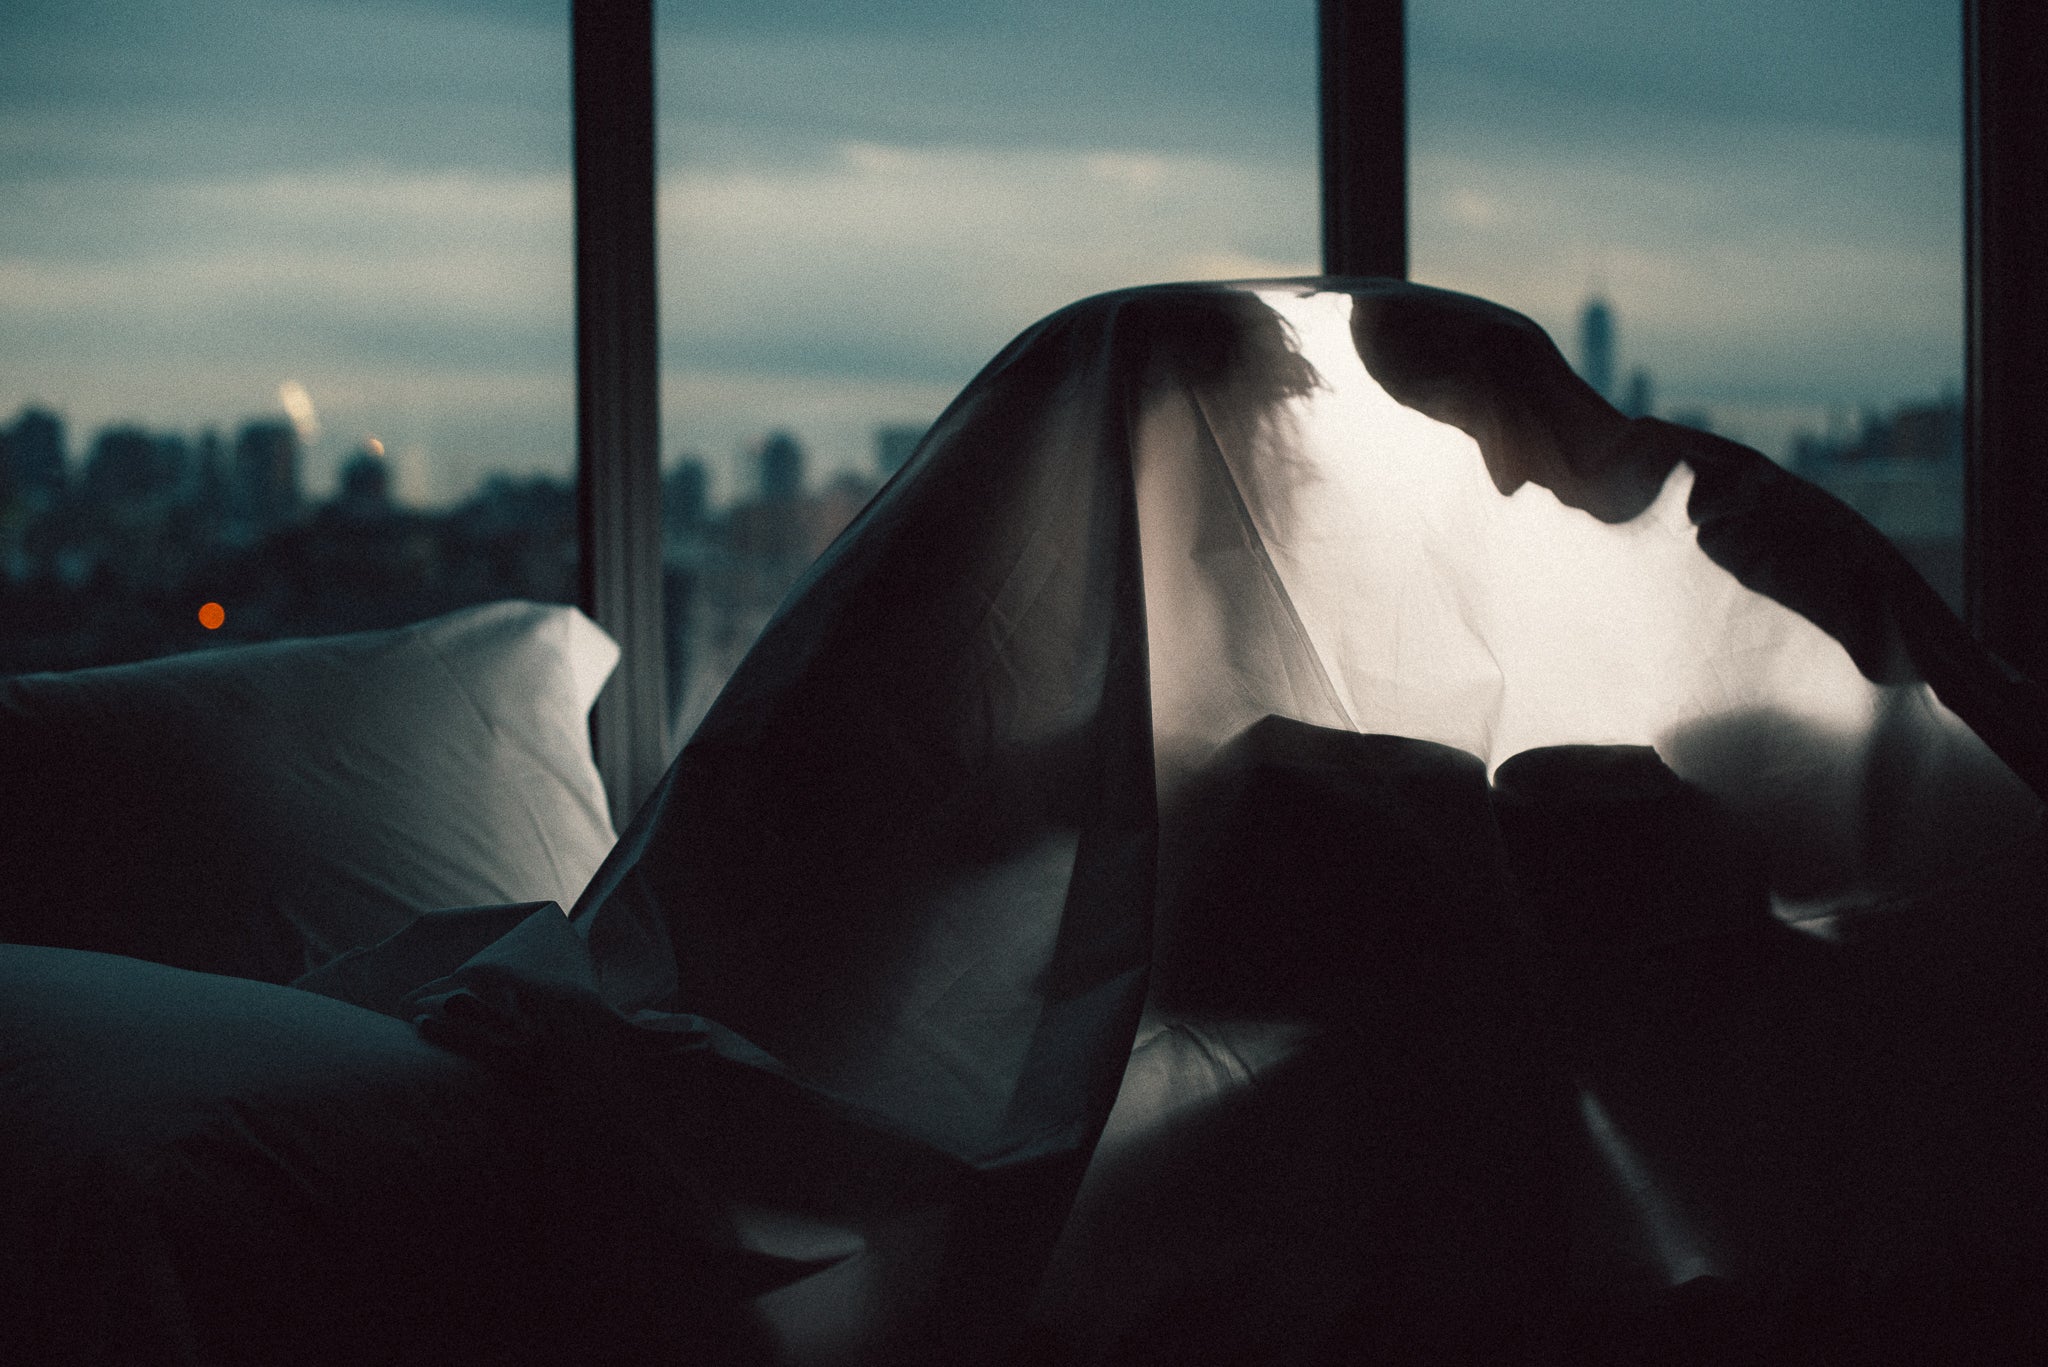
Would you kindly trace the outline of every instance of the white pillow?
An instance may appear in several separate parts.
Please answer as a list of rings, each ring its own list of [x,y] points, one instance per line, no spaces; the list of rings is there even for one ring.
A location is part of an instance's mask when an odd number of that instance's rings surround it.
[[[0,679],[0,939],[122,953],[184,967],[285,982],[345,951],[391,935],[420,911],[443,907],[576,898],[616,839],[588,742],[587,713],[620,653],[609,637],[575,608],[501,601],[389,631],[203,651],[128,666]]]

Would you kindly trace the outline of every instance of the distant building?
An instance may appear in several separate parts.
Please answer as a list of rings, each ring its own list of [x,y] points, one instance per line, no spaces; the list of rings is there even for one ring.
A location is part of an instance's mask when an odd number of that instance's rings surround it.
[[[185,477],[186,446],[180,438],[159,438],[138,427],[122,426],[103,429],[96,436],[82,475],[82,489],[87,499],[99,503],[133,503],[167,498],[176,492]]]
[[[1795,472],[1828,490],[1885,533],[1952,606],[1960,610],[1962,590],[1962,511],[1963,507],[1962,410],[1960,399],[1952,395],[1932,402],[1903,403],[1888,412],[1867,409],[1854,435],[1847,434],[1844,423],[1832,421],[1829,435],[1800,434],[1793,439],[1790,463]]]
[[[335,504],[337,511],[344,516],[356,520],[372,520],[388,516],[394,511],[390,465],[372,449],[365,447],[357,450],[341,468]]]
[[[804,484],[804,451],[793,435],[783,430],[768,435],[759,450],[760,498],[765,502],[792,502],[802,495]]]
[[[669,529],[686,530],[701,527],[708,519],[709,469],[704,459],[684,455],[662,479],[663,522]]]
[[[1646,369],[1638,367],[1631,372],[1627,387],[1619,406],[1622,412],[1629,418],[1654,416],[1654,390],[1651,376]]]
[[[1823,437],[1804,432],[1794,439],[1792,465],[1802,473],[1826,472],[1834,468],[1884,464],[1907,466],[1956,463],[1961,459],[1963,419],[1960,399],[1950,395],[1932,402],[1902,403],[1888,413],[1875,409],[1866,409],[1853,437],[1838,432]]]
[[[52,412],[32,406],[22,409],[11,428],[0,434],[0,487],[28,493],[37,492],[50,496],[62,492],[66,482],[67,445],[63,420]]]
[[[878,427],[874,433],[876,466],[879,475],[886,480],[907,463],[927,429],[911,425],[891,424]]]
[[[300,443],[296,429],[285,420],[253,420],[245,423],[236,440],[230,482],[232,511],[259,529],[273,528],[294,520],[300,507]]]
[[[217,429],[208,428],[199,435],[193,457],[190,484],[190,502],[205,516],[216,518],[225,511],[225,505],[229,499],[229,477],[224,444]]]
[[[163,492],[169,497],[182,498],[187,492],[194,474],[194,447],[184,435],[173,432],[160,434],[156,437],[158,448],[158,469],[165,483]]]
[[[811,558],[811,535],[802,501],[789,497],[764,497],[733,506],[726,518],[726,550],[737,576],[732,601],[764,612],[773,608]]]
[[[1919,463],[1958,461],[1962,450],[1963,422],[1960,400],[1947,399],[1937,402],[1902,405],[1874,431],[1866,429],[1867,454],[1880,458]]]
[[[771,616],[816,557],[825,550],[876,492],[874,477],[853,471],[840,471],[815,492],[803,491],[803,451],[792,436],[778,431],[761,446],[759,496],[741,499],[717,518],[705,510],[694,527],[677,521],[677,515],[704,504],[704,473],[701,462],[685,460],[665,480],[671,502],[665,506],[664,579],[671,744],[679,744],[692,732]]]
[[[869,478],[853,471],[842,471],[833,478],[819,494],[807,501],[806,513],[808,543],[805,549],[810,559],[822,553],[856,517],[877,492],[877,485]]]
[[[1581,313],[1579,333],[1581,377],[1604,398],[1614,398],[1615,328],[1612,309],[1602,297],[1595,296],[1587,301]]]
[[[46,576],[52,572],[60,541],[48,524],[50,511],[60,503],[66,480],[66,445],[63,421],[54,414],[35,407],[24,407],[13,424],[0,430],[0,579],[10,583]]]

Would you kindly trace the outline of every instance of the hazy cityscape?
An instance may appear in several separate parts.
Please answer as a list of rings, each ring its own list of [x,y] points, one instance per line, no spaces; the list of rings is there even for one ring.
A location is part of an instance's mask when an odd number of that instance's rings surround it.
[[[395,626],[480,601],[512,597],[573,602],[577,592],[575,493],[567,479],[494,474],[454,506],[429,511],[402,500],[382,442],[367,438],[344,462],[334,494],[320,502],[306,496],[301,430],[284,414],[190,435],[129,425],[104,426],[77,449],[60,413],[30,404],[0,431],[0,674],[87,667],[224,644]],[[668,682],[675,741],[687,735],[791,585],[915,448],[921,428],[888,424],[874,429],[870,468],[816,476],[804,444],[788,430],[769,433],[743,454],[744,488],[723,507],[712,506],[710,462],[690,454],[668,463],[663,474],[664,576]],[[1960,601],[1961,409],[1954,393],[1854,412],[1839,407],[1821,430],[1795,434],[1787,449],[1767,453],[1840,496],[1888,533],[1951,603]],[[1574,360],[1584,378],[1624,410],[1713,430],[1712,412],[1658,409],[1655,376],[1644,364],[1620,368],[1616,311],[1597,295],[1581,308]],[[224,605],[225,623],[209,632],[195,616],[206,601]]]
[[[315,503],[302,492],[303,448],[297,428],[283,417],[248,419],[230,437],[212,428],[194,436],[127,425],[102,428],[75,454],[61,415],[29,405],[0,434],[0,674],[116,664],[194,648],[394,626],[494,598],[574,601],[577,591],[575,496],[571,483],[546,476],[493,476],[455,507],[431,512],[399,501],[382,444],[371,438],[347,459],[334,495]],[[677,727],[691,728],[795,579],[908,457],[922,429],[886,425],[875,430],[872,472],[841,471],[813,487],[802,445],[786,431],[769,434],[752,453],[757,485],[722,511],[708,505],[708,463],[686,455],[668,466],[663,481],[669,693]],[[196,617],[207,601],[223,604],[226,620],[211,632]]]
[[[1896,401],[1888,407],[1833,405],[1819,430],[1793,430],[1781,449],[1766,449],[1764,453],[1842,499],[1890,538],[1953,609],[1962,610],[1962,405],[1959,391],[1951,386],[1932,397]],[[1616,312],[1609,302],[1596,294],[1585,302],[1579,314],[1574,361],[1583,378],[1630,417],[1652,415],[1710,432],[1718,429],[1715,414],[1700,407],[1658,408],[1656,379],[1648,366],[1632,365],[1623,379]],[[1743,440],[1740,431],[1723,434]]]
[[[0,8],[0,548],[0,672],[77,667],[269,637],[387,626],[496,596],[575,597],[573,185],[568,14],[560,4],[206,5],[87,0]],[[663,409],[683,416],[664,442],[671,695],[686,728],[790,581],[899,458],[879,423],[927,420],[1020,327],[1086,294],[1144,282],[1307,275],[1318,263],[1317,14],[1306,0],[944,5],[924,0],[816,7],[696,0],[657,6],[657,178]],[[1894,0],[1880,22],[1844,23],[1840,0],[1726,0],[1716,5],[1417,1],[1407,8],[1411,275],[1495,300],[1535,318],[1617,406],[1719,430],[1797,468],[1872,517],[1953,601],[1959,598],[1962,34],[1953,0]],[[209,600],[227,610],[216,632],[195,619]]]

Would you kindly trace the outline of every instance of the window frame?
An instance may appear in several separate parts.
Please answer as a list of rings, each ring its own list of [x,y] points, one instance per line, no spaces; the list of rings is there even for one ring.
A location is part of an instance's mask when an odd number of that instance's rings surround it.
[[[1965,317],[1965,594],[1969,626],[1987,646],[2036,683],[2048,680],[2048,410],[2048,265],[2039,248],[2048,241],[2048,165],[2038,152],[2048,134],[2048,11],[2035,0],[1963,0]]]
[[[1409,273],[1405,0],[1318,0],[1319,109],[1323,267],[1325,274],[1407,278]]]
[[[621,645],[620,661],[592,709],[592,747],[616,823],[630,819],[665,771],[665,701],[659,465],[659,352],[656,246],[655,86],[652,0],[571,0],[571,35],[577,376],[579,591],[582,609]]]
[[[593,711],[593,743],[615,815],[635,812],[666,767],[659,469],[659,377],[655,242],[655,127],[652,0],[571,0],[574,126],[579,453],[577,467],[582,606],[622,647],[622,661]],[[2048,679],[2048,368],[2048,261],[2030,247],[2048,240],[2048,166],[2028,154],[2048,139],[2048,9],[2034,0],[1961,0],[1964,54],[1965,510],[1963,527],[1967,620],[1980,639],[2030,678]],[[1318,0],[1322,260],[1327,274],[1407,277],[1408,267],[1405,0]]]

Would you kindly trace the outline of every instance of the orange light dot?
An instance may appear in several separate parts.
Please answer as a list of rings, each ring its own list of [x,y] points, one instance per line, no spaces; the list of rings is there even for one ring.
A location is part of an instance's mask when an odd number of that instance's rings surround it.
[[[208,630],[215,630],[222,626],[225,620],[225,610],[218,602],[207,602],[200,607],[197,614],[200,624]]]

